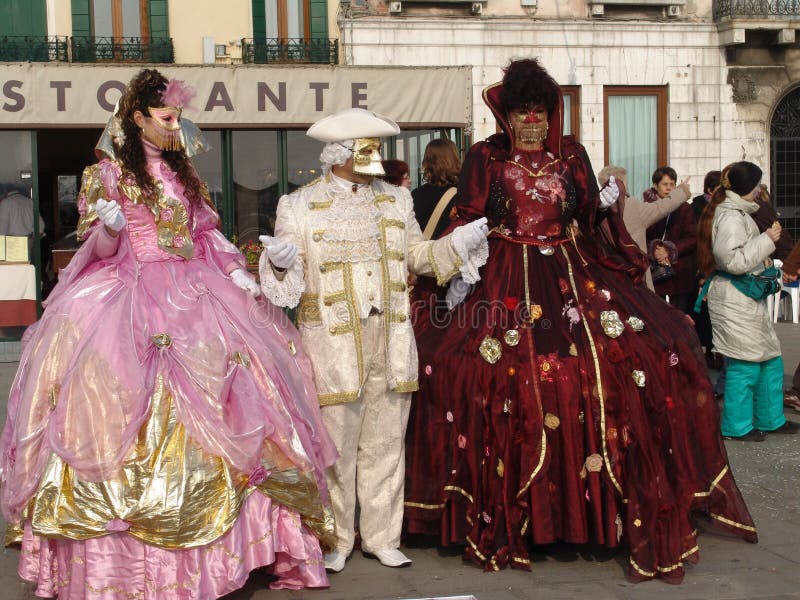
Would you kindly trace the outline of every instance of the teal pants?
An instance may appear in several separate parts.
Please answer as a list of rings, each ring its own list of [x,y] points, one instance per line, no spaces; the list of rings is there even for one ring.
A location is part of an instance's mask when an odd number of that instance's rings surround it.
[[[755,428],[764,431],[772,431],[782,426],[786,421],[783,411],[783,364],[782,355],[763,362],[751,362],[730,358],[726,375],[724,398],[721,425],[722,434],[726,436],[740,436],[745,435]]]

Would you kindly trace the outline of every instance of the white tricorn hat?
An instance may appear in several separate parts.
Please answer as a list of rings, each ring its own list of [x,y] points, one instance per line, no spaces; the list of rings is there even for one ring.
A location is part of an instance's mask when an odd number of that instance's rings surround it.
[[[373,138],[396,135],[400,132],[400,128],[392,119],[361,108],[352,108],[343,110],[331,115],[324,117],[313,124],[305,133],[311,138],[324,142],[338,142],[358,138]]]

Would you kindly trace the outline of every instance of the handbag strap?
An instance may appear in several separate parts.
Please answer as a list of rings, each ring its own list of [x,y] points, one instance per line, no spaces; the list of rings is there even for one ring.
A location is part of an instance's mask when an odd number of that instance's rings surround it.
[[[670,218],[672,213],[671,213],[667,215],[665,222],[664,231],[661,237],[661,240],[664,241],[665,239],[666,234],[668,230]]]
[[[454,185],[444,192],[437,204],[429,219],[423,232],[424,237],[429,240],[431,239],[433,234],[446,207],[457,192],[457,189]]]
[[[718,273],[718,271],[713,271],[706,279],[703,285],[698,294],[693,310],[694,313],[699,314],[701,311],[702,303],[708,292],[711,281]]]

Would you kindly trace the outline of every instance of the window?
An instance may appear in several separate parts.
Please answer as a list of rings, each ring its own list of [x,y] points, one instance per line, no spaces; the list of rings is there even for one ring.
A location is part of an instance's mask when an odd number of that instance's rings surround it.
[[[391,138],[382,140],[383,144],[382,154],[385,159],[390,157],[405,161],[408,165],[413,189],[423,184],[421,163],[428,143],[435,139],[444,137],[453,141],[460,151],[461,147],[460,138],[461,130],[451,128],[449,129],[406,130]]]
[[[234,232],[239,244],[252,240],[257,241],[260,234],[266,234],[274,231],[275,212],[280,195],[279,186],[280,171],[279,162],[279,132],[274,130],[233,130],[233,152]]]
[[[256,41],[271,40],[328,40],[328,17],[326,0],[252,0],[253,37]]]
[[[641,197],[642,192],[651,187],[651,174],[657,167],[667,165],[667,86],[604,86],[605,164],[612,164],[626,168],[628,175],[628,191],[631,196]]]
[[[309,23],[309,4],[304,0],[265,0],[266,28],[266,37],[281,39],[306,39],[310,38]]]
[[[93,34],[95,38],[148,38],[148,0],[92,0],[92,14]]]
[[[210,147],[209,151],[196,155],[191,159],[197,172],[201,179],[207,183],[210,196],[218,212],[222,215],[222,200],[224,191],[223,186],[222,169],[222,156],[221,152],[222,144],[222,138],[220,130],[203,129],[203,135]]]
[[[580,140],[580,86],[561,86],[564,104],[563,135],[574,135],[576,140]]]

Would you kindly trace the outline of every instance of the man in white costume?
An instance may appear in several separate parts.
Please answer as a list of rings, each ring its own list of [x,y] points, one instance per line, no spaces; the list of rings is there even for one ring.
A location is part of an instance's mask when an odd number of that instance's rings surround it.
[[[414,216],[410,193],[374,177],[382,174],[379,137],[400,133],[395,121],[362,109],[348,109],[321,119],[308,130],[307,135],[326,144],[321,155],[323,177],[280,199],[274,237],[261,236],[265,247],[260,264],[261,286],[266,297],[277,305],[292,307],[298,305],[298,326],[312,363],[325,423],[342,456],[327,473],[338,538],[337,547],[325,556],[326,569],[341,572],[354,544],[356,499],[360,506],[359,528],[364,552],[375,556],[384,565],[397,568],[412,563],[399,549],[403,513],[405,457],[404,440],[412,392],[417,390],[418,363],[406,282],[409,272],[436,277],[440,285],[459,274],[467,284],[479,280],[478,269],[488,258],[487,230],[485,218],[455,229],[451,235],[436,241],[426,241]]]

